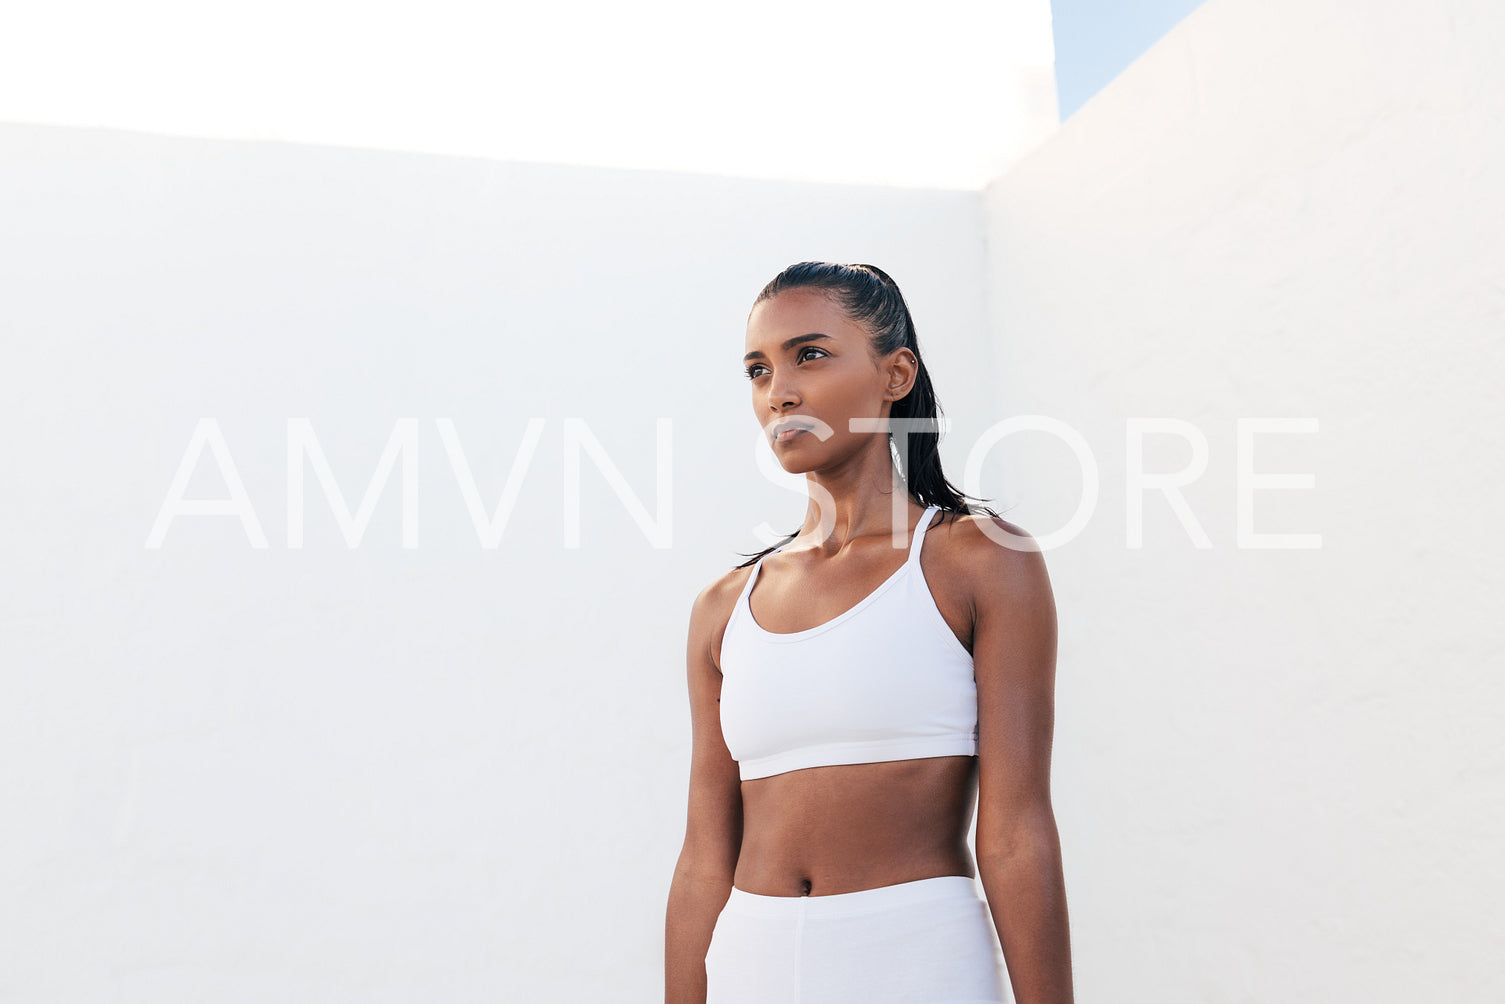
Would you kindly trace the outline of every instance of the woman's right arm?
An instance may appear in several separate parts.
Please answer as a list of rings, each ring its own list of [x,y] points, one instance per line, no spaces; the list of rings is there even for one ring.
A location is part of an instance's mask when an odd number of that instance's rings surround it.
[[[665,937],[665,1004],[705,1004],[707,988],[704,960],[716,919],[728,899],[741,842],[742,810],[739,767],[726,748],[720,725],[719,702],[722,676],[713,659],[713,639],[724,627],[731,603],[740,590],[727,596],[737,578],[730,573],[698,594],[692,608],[687,647],[688,686],[693,738],[685,841],[672,878],[667,907]]]

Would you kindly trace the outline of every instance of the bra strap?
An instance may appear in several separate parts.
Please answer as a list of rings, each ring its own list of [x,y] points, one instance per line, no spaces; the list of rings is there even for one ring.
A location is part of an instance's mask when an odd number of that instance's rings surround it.
[[[910,549],[908,561],[913,562],[918,561],[926,529],[932,517],[939,510],[939,506],[931,506],[925,511],[916,527]]]
[[[742,589],[738,603],[739,607],[747,605],[749,595],[761,569],[762,562],[769,554],[776,553],[784,548],[791,541],[785,541],[762,556],[753,564],[752,569]]]

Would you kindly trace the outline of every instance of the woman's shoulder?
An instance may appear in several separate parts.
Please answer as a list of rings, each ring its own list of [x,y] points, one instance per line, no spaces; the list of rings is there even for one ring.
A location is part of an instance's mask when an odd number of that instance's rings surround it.
[[[938,551],[939,564],[948,578],[966,579],[988,590],[1002,585],[1016,587],[1037,580],[1044,572],[1043,555],[1036,539],[1021,526],[1000,517],[986,514],[943,512],[937,520],[940,525],[927,533],[925,549]]]
[[[735,567],[721,573],[705,584],[696,596],[694,604],[697,609],[703,607],[710,608],[729,607],[736,599],[747,582],[753,570],[753,565]]]
[[[737,567],[720,574],[702,588],[693,601],[689,629],[691,647],[705,653],[711,665],[719,668],[721,643],[737,601],[753,570],[753,565]]]
[[[712,635],[724,628],[737,601],[753,570],[753,565],[735,567],[721,573],[702,587],[692,602],[692,624]]]

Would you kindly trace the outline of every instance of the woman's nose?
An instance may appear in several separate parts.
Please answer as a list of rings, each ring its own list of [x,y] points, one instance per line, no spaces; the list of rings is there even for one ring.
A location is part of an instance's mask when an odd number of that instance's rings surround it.
[[[798,403],[799,399],[798,391],[792,378],[776,372],[770,379],[768,391],[768,400],[771,407],[775,411],[780,410],[789,405]]]

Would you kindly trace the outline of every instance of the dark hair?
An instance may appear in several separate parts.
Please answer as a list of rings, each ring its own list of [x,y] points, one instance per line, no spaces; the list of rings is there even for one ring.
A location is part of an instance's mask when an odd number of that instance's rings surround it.
[[[890,418],[940,419],[941,410],[919,348],[909,309],[896,283],[886,272],[870,264],[840,264],[807,260],[787,267],[766,285],[755,300],[753,306],[791,289],[815,289],[832,297],[852,320],[865,326],[872,334],[871,348],[878,357],[906,347],[917,357],[918,373],[909,394],[891,405]],[[910,429],[907,434],[905,455],[899,455],[890,432],[890,450],[898,459],[900,473],[910,497],[920,507],[938,506],[943,512],[961,514],[986,514],[996,518],[999,514],[984,506],[968,504],[967,497],[945,479],[938,450],[939,426],[933,431]],[[784,540],[748,557],[738,568],[747,567],[798,535],[798,529]]]

